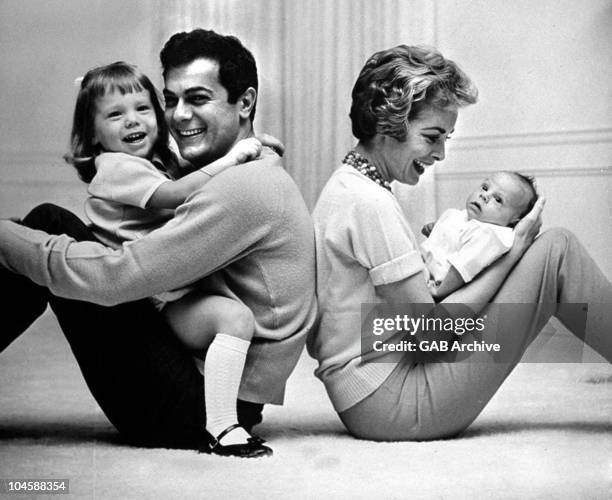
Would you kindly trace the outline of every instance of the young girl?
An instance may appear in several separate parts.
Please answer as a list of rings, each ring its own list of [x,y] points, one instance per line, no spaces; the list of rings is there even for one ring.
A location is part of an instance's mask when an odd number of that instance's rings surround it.
[[[99,240],[115,248],[127,241],[135,240],[163,225],[174,216],[174,210],[191,194],[224,169],[257,158],[263,145],[257,138],[249,138],[238,142],[225,156],[206,166],[177,179],[178,162],[168,145],[168,130],[155,88],[149,79],[132,65],[117,62],[90,70],[82,80],[75,109],[70,152],[65,159],[76,168],[81,179],[89,184],[85,210]],[[204,365],[206,418],[206,430],[214,437],[210,451],[216,454],[249,457],[269,455],[273,452],[258,438],[252,436],[237,423],[236,401],[247,351],[254,332],[254,319],[251,311],[239,301],[219,295],[204,295],[190,287],[171,291],[152,298],[180,339],[190,349],[207,351]],[[280,144],[267,136],[266,143],[276,147]]]

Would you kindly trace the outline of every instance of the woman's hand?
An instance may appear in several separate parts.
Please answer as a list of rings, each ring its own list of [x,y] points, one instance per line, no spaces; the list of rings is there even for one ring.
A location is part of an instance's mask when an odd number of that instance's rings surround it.
[[[517,252],[520,257],[531,245],[540,231],[542,224],[542,213],[546,200],[543,198],[539,197],[531,211],[518,222],[514,229],[515,236],[513,246],[510,252]]]

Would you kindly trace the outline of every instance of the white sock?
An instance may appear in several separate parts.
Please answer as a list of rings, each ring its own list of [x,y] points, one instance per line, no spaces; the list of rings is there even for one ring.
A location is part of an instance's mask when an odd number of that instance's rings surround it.
[[[215,438],[231,425],[238,423],[236,407],[239,387],[250,342],[242,339],[224,334],[218,333],[209,347],[206,356],[204,367],[204,375],[206,418],[206,429]],[[222,445],[245,443],[249,435],[243,428],[238,428],[227,434],[221,441]]]

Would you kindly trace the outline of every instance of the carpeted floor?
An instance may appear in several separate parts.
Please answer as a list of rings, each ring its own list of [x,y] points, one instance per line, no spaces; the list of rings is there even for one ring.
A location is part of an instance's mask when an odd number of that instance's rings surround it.
[[[267,407],[258,433],[268,439],[275,452],[273,458],[249,461],[199,455],[191,451],[135,448],[124,445],[89,394],[52,315],[48,313],[0,356],[0,479],[23,478],[61,478],[70,480],[70,497],[76,499],[169,499],[214,498],[234,499],[421,498],[612,498],[612,366],[604,363],[524,363],[518,367],[478,419],[462,437],[453,440],[417,443],[375,443],[356,440],[347,435],[332,409],[321,384],[312,375],[315,362],[304,356],[290,380],[285,407]],[[573,341],[560,333],[543,347],[547,353],[564,350]],[[598,360],[589,352],[585,359]]]

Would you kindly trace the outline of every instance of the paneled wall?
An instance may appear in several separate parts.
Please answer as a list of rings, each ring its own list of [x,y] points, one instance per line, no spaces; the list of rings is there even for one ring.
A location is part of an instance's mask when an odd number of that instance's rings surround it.
[[[456,60],[474,79],[480,90],[480,103],[462,111],[447,152],[447,159],[422,179],[418,188],[398,186],[397,193],[416,227],[451,206],[460,206],[468,193],[481,178],[498,169],[516,169],[536,175],[540,191],[548,200],[545,215],[546,226],[566,225],[580,236],[605,272],[612,278],[612,193],[611,189],[612,151],[612,4],[607,0],[391,0],[255,0],[251,2],[202,0],[69,0],[60,2],[24,0],[0,2],[1,109],[0,134],[0,217],[23,213],[41,199],[59,202],[80,213],[85,188],[61,158],[67,144],[76,89],[72,80],[94,65],[121,59],[136,63],[159,83],[157,54],[164,40],[173,31],[201,26],[237,34],[255,53],[260,63],[262,91],[256,126],[281,137],[288,145],[286,165],[312,207],[320,189],[352,141],[347,114],[352,84],[365,58],[374,51],[399,43],[427,43],[435,45],[448,57]]]
[[[71,167],[64,164],[62,157],[68,144],[72,117],[77,90],[73,81],[94,66],[122,59],[136,64],[158,81],[157,48],[154,41],[157,31],[155,2],[144,0],[67,0],[50,2],[46,0],[0,1],[0,80],[2,87],[0,94],[0,108],[2,112],[0,123],[0,217],[25,214],[35,203],[45,200],[60,203],[80,213],[85,195],[85,186],[77,178]]]
[[[612,4],[607,0],[572,1],[568,0],[512,1],[497,0],[479,1],[446,0],[439,3],[436,25],[437,44],[448,57],[456,59],[475,80],[480,90],[480,103],[462,111],[453,139],[448,143],[447,158],[435,171],[436,207],[438,213],[451,206],[461,206],[466,196],[483,177],[496,170],[511,169],[534,175],[540,192],[547,200],[544,216],[545,227],[564,226],[575,232],[585,244],[606,275],[612,279],[612,89]]]
[[[353,143],[349,118],[352,85],[366,60],[374,52],[403,43],[411,44],[432,43],[436,0],[260,0],[248,2],[237,0],[214,1],[182,0],[161,4],[160,29],[160,44],[173,32],[203,27],[238,36],[255,55],[260,71],[260,98],[255,126],[257,130],[277,134],[286,144],[285,166],[298,184],[309,206],[313,207],[321,189]],[[433,207],[433,197],[428,205]]]

